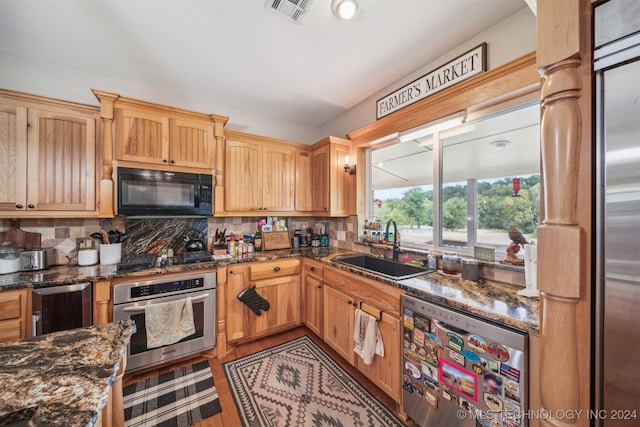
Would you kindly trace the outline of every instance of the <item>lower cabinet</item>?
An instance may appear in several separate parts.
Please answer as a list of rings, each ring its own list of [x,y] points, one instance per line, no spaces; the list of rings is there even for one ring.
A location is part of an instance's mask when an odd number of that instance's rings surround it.
[[[397,402],[401,402],[401,335],[400,296],[404,291],[331,267],[325,267],[323,288],[324,308],[323,325],[325,342]],[[361,358],[354,351],[354,331],[355,309],[361,307],[368,313],[378,318],[377,324],[384,346],[384,358],[376,355],[370,365],[365,365]]]
[[[227,341],[234,341],[249,337],[248,316],[248,307],[237,298],[237,295],[244,289],[249,286],[249,266],[234,265],[227,268],[227,287],[228,291],[226,312],[227,316],[226,322],[227,336]]]
[[[304,261],[302,292],[302,299],[301,303],[303,320],[306,326],[320,338],[324,338],[323,329],[323,264],[306,258]]]
[[[18,289],[20,290],[0,291],[0,342],[7,342],[31,336],[30,325],[31,325],[30,316],[31,312],[30,303],[30,289]]]
[[[301,323],[301,312],[300,308],[301,294],[301,279],[300,260],[291,258],[274,261],[260,262],[243,265],[235,265],[227,267],[227,286],[228,290],[226,311],[227,315],[226,322],[227,338],[228,342],[255,338],[273,333],[297,326]],[[245,288],[253,288],[258,295],[268,301],[270,306],[269,310],[261,311],[259,316],[237,297]]]
[[[354,330],[355,306],[354,298],[330,286],[325,284],[323,295],[325,304],[324,319],[324,341],[353,366],[355,358],[353,334]]]

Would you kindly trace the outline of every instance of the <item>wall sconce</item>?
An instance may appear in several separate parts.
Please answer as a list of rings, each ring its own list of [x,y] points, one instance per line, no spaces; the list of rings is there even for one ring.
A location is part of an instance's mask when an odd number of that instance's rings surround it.
[[[349,165],[349,156],[345,156],[345,160],[344,171],[350,175],[355,175],[356,173],[356,165]]]

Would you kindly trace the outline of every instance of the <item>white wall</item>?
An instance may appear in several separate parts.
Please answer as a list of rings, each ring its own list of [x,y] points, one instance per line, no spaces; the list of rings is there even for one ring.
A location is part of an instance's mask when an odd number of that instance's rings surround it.
[[[135,98],[205,113],[211,113],[230,117],[227,129],[235,130],[304,143],[311,144],[328,135],[343,137],[349,132],[375,121],[376,100],[423,75],[483,42],[488,42],[488,68],[492,69],[535,50],[536,36],[535,17],[528,7],[523,9],[495,26],[481,33],[447,54],[409,74],[405,78],[374,94],[321,128],[315,128],[246,110],[216,104],[204,99],[191,98],[167,88],[147,87],[101,76],[28,60],[10,55],[0,54],[0,87],[40,95],[93,105],[99,104],[89,89],[93,88],[118,93],[126,97]]]
[[[322,134],[342,137],[348,133],[376,121],[376,101],[403,86],[411,82],[484,42],[488,43],[487,52],[487,65],[490,70],[532,52],[536,50],[536,20],[532,11],[528,8],[524,8],[513,15],[474,37],[454,50],[429,63],[397,82],[378,92],[322,127]]]
[[[143,100],[209,114],[216,114],[231,117],[225,129],[241,131],[282,139],[311,144],[319,140],[326,135],[321,134],[321,129],[254,112],[221,105],[202,99],[191,98],[167,88],[144,86],[93,74],[33,61],[11,55],[0,53],[0,88],[8,89],[75,102],[93,105],[99,104],[90,89],[97,89],[117,93],[125,97]]]

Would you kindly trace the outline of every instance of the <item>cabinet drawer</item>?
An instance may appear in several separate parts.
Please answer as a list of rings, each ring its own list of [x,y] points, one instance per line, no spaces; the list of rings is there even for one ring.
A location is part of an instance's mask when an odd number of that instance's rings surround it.
[[[14,319],[12,320],[0,321],[0,342],[7,342],[17,340],[23,338],[21,332],[23,328],[22,319]]]
[[[310,260],[304,259],[304,273],[311,275],[322,280],[324,271],[324,265],[318,262]]]
[[[251,264],[250,271],[250,280],[252,281],[282,276],[295,275],[300,274],[300,259],[287,259]]]
[[[24,303],[23,299],[27,296],[21,291],[11,291],[7,292],[0,292],[0,320],[19,319],[22,315],[21,311]]]

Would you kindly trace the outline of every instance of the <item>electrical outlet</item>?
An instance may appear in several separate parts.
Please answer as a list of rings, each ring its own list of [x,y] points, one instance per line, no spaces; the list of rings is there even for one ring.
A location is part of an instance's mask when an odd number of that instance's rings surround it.
[[[344,231],[337,231],[337,240],[340,241],[345,241],[346,239],[346,232]]]
[[[87,238],[83,237],[84,238],[76,238],[76,250],[89,249],[95,249],[96,247],[96,242],[95,240],[91,238]]]

